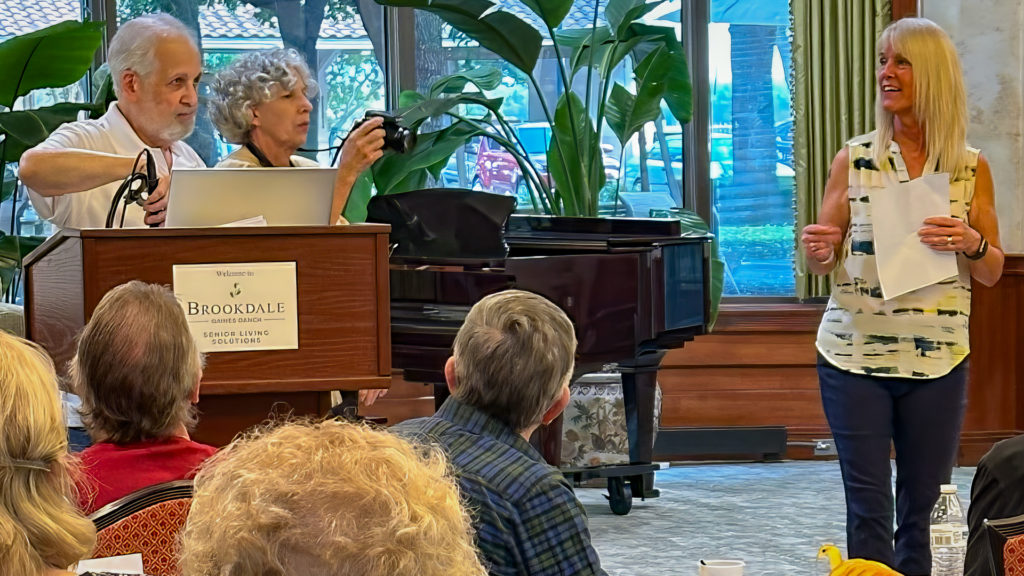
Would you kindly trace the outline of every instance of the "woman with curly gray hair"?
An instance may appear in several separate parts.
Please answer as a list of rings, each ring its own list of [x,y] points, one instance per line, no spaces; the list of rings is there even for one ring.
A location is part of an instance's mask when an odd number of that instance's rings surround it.
[[[217,74],[212,83],[213,96],[210,103],[211,120],[225,139],[243,146],[218,163],[217,167],[240,168],[263,167],[318,166],[313,161],[294,154],[306,140],[312,106],[310,99],[316,93],[317,85],[304,59],[294,49],[276,49],[243,55]],[[343,146],[335,183],[331,214],[338,217],[337,224],[347,223],[341,215],[356,178],[382,155],[384,136],[381,118],[373,118],[353,130]]]

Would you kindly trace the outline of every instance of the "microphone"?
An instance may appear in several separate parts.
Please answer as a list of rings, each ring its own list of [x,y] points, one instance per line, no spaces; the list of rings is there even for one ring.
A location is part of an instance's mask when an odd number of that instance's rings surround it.
[[[157,170],[151,152],[144,148],[138,155],[131,173],[125,179],[114,194],[106,219],[106,228],[112,228],[118,206],[123,203],[121,221],[123,226],[124,214],[129,204],[135,203],[142,207],[148,199],[151,191],[158,186]],[[144,153],[146,160],[146,175],[135,170]],[[159,224],[151,224],[150,227],[157,227]]]

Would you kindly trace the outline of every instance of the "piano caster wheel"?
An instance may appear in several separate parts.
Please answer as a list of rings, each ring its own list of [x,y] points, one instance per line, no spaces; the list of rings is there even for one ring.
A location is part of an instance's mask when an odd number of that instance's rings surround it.
[[[622,477],[610,477],[606,480],[609,494],[605,497],[608,498],[610,507],[614,514],[619,515],[625,515],[630,512],[632,505],[632,492],[630,484]]]

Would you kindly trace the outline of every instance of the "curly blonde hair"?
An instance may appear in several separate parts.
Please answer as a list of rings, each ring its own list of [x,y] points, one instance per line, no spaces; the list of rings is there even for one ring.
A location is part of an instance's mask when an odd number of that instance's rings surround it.
[[[49,568],[70,566],[90,553],[95,543],[94,525],[77,510],[73,496],[75,463],[68,453],[67,436],[54,368],[48,356],[34,344],[0,331],[0,567],[3,574],[37,575]]]
[[[252,433],[233,442],[205,464],[195,480],[195,493],[182,544],[182,576],[326,576],[340,574],[403,576],[465,576],[485,574],[474,547],[470,519],[461,505],[456,485],[448,473],[447,460],[438,449],[418,448],[387,432],[338,421],[291,423]]]

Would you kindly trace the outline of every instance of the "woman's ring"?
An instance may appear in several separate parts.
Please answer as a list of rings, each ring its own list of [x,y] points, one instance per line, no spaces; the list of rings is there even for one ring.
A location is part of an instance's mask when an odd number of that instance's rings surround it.
[[[952,245],[953,243],[953,236],[949,235],[951,236],[947,236],[947,245]]]

